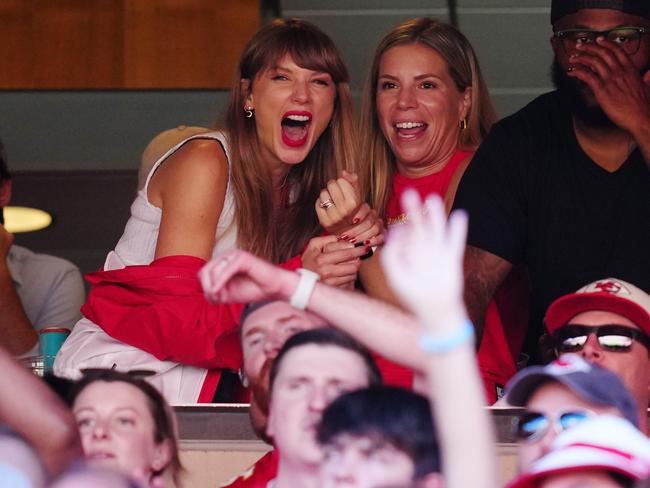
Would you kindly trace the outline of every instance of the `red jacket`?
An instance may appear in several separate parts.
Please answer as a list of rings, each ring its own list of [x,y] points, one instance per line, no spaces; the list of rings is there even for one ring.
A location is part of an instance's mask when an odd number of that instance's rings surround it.
[[[211,304],[206,301],[197,274],[206,261],[193,256],[169,256],[155,260],[149,265],[129,266],[121,269],[91,273],[85,276],[93,287],[81,312],[115,339],[138,348],[151,354],[160,360],[167,360],[210,370],[206,378],[198,402],[210,402],[216,390],[221,369],[238,370],[243,360],[237,329],[243,304]],[[298,256],[281,265],[286,269],[300,268],[300,257]]]

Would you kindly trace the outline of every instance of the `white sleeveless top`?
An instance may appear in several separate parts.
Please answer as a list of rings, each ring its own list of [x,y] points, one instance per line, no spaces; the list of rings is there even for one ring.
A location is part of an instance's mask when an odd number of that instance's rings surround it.
[[[112,338],[97,325],[84,317],[75,326],[56,357],[54,371],[56,375],[73,379],[80,378],[82,369],[93,368],[113,368],[119,371],[140,370],[150,370],[158,372],[147,379],[162,392],[167,401],[172,404],[193,403],[197,401],[207,370],[168,361],[160,361],[150,354]],[[200,139],[213,139],[220,143],[229,162],[231,158],[225,134],[218,132],[209,132],[189,137],[168,150],[151,168],[143,188],[139,191],[131,209],[131,214],[124,231],[114,250],[109,253],[105,261],[104,270],[120,269],[126,266],[150,264],[154,259],[161,219],[162,211],[148,200],[147,191],[153,174],[166,160],[189,140]],[[229,178],[223,207],[216,230],[216,244],[212,253],[213,257],[219,253],[236,247],[236,229],[234,221],[234,199]]]
[[[188,141],[196,139],[210,139],[217,140],[221,145],[229,162],[230,158],[229,148],[224,134],[220,132],[210,132],[196,135],[182,141],[167,151],[152,167],[147,177],[143,189],[139,190],[136,198],[131,207],[131,216],[126,224],[124,232],[113,251],[109,253],[105,261],[104,270],[120,269],[126,266],[149,264],[153,261],[159,232],[162,210],[148,201],[148,189],[151,179],[156,171],[165,161]],[[224,203],[216,231],[216,243],[211,256],[236,247],[236,230],[233,222],[234,214],[234,201],[230,179],[226,191]]]

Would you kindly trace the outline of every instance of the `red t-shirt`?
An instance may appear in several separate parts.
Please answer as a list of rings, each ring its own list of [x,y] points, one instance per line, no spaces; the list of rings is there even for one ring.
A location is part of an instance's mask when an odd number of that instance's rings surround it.
[[[497,386],[503,386],[516,371],[515,359],[519,355],[528,319],[526,275],[520,270],[513,270],[500,287],[489,305],[486,316],[483,338],[478,353],[478,361],[485,387],[487,403],[494,403],[497,398]],[[418,178],[408,178],[399,174],[393,175],[392,190],[387,206],[386,219],[388,227],[402,224],[409,219],[403,211],[400,203],[402,194],[406,189],[415,188],[422,198],[435,194],[444,197],[447,191],[453,175],[461,163],[473,154],[473,152],[457,150],[444,168],[439,172]],[[376,355],[377,362],[386,383],[408,388],[412,387],[413,377],[412,371]]]
[[[395,173],[392,180],[392,189],[386,210],[386,223],[388,227],[397,224],[404,223],[407,217],[402,210],[401,205],[401,197],[403,192],[407,189],[412,188],[417,190],[422,199],[433,194],[437,194],[444,198],[450,183],[451,179],[461,162],[474,154],[470,151],[457,150],[445,166],[439,172],[418,178],[411,178]]]

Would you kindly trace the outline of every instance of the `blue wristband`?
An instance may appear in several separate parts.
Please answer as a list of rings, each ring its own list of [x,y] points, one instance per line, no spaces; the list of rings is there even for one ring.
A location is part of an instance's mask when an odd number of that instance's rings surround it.
[[[428,353],[444,353],[455,349],[469,341],[474,337],[474,328],[472,323],[469,319],[465,319],[462,324],[450,333],[446,335],[438,337],[425,332],[420,336],[419,343],[422,350]]]

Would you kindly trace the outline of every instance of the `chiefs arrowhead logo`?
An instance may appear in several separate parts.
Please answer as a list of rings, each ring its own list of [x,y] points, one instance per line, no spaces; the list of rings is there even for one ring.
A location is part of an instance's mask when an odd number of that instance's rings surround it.
[[[594,286],[595,291],[603,292],[617,295],[620,294],[630,294],[630,291],[628,290],[619,282],[609,280],[607,281],[601,281],[597,282]]]

